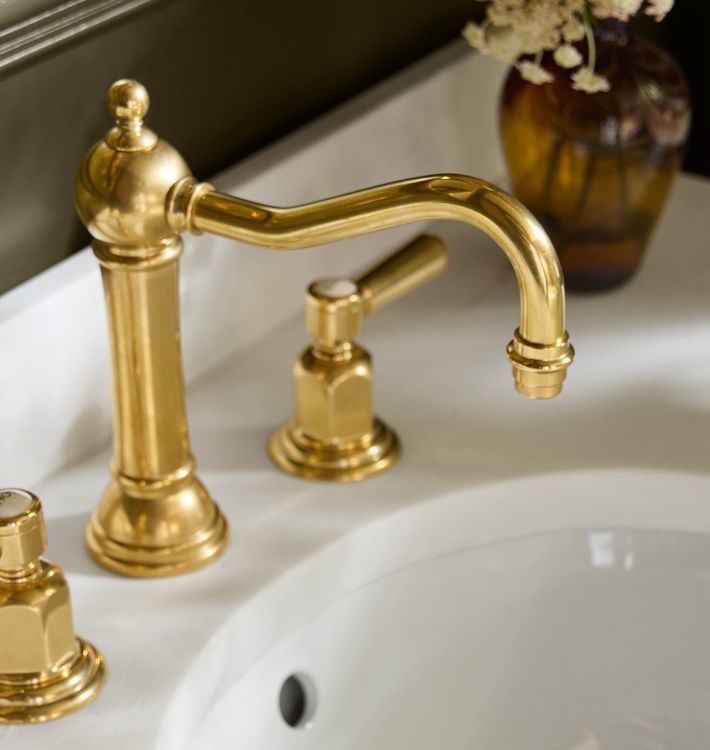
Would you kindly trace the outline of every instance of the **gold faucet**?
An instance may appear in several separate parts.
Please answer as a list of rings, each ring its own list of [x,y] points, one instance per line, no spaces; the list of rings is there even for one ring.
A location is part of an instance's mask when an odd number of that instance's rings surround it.
[[[76,210],[93,237],[93,247],[101,265],[106,295],[114,372],[114,438],[113,479],[93,515],[85,537],[92,557],[109,569],[135,577],[178,574],[212,562],[226,546],[227,528],[222,514],[196,476],[187,433],[179,332],[178,269],[182,232],[207,232],[268,248],[285,249],[308,247],[416,221],[435,219],[457,219],[478,228],[493,238],[510,259],[520,287],[521,321],[508,348],[516,389],[530,398],[549,398],[559,393],[573,353],[565,327],[563,278],[557,256],[547,235],[532,214],[514,198],[485,181],[461,175],[440,175],[405,180],[294,208],[274,208],[217,192],[208,183],[197,183],[179,153],[142,124],[150,102],[144,86],[126,79],[111,86],[108,104],[117,124],[89,153],[79,168],[75,186]]]
[[[271,459],[284,471],[303,478],[333,481],[357,481],[376,474],[392,466],[399,455],[399,441],[395,431],[373,414],[371,356],[355,342],[365,317],[379,310],[434,278],[446,269],[448,262],[448,248],[438,236],[422,235],[353,281],[349,279],[321,279],[312,283],[306,293],[306,329],[314,341],[297,359],[294,369],[294,417],[274,433],[269,444]]]
[[[0,723],[34,723],[54,719],[82,708],[95,698],[103,686],[106,672],[102,656],[94,647],[74,634],[69,591],[62,570],[40,558],[46,548],[46,536],[40,500],[31,493],[17,489],[1,489],[0,494]]]

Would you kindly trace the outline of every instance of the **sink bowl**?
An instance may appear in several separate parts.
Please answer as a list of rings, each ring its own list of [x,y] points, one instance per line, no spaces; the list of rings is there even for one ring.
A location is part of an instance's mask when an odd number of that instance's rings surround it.
[[[392,514],[341,539],[278,579],[232,615],[197,658],[176,691],[163,725],[160,747],[190,750],[321,748],[387,750],[490,748],[497,750],[708,750],[710,735],[710,475],[618,470],[533,477],[459,492]]]

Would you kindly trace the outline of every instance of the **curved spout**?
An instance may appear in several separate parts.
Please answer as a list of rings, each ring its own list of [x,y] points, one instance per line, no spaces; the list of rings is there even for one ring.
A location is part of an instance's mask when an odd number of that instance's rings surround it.
[[[274,208],[216,192],[207,185],[195,185],[190,179],[178,184],[169,199],[167,211],[170,223],[177,229],[211,233],[252,244],[275,249],[294,249],[322,244],[421,220],[446,219],[460,220],[482,230],[500,246],[512,264],[519,284],[521,304],[520,326],[508,348],[518,390],[529,397],[548,398],[558,394],[574,353],[565,329],[564,283],[557,255],[546,233],[530,212],[518,201],[490,183],[471,177],[459,175],[437,175],[396,182],[293,208]]]

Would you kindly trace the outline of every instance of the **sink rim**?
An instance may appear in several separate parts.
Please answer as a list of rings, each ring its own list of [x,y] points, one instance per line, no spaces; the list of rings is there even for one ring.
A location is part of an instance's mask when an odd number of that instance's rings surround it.
[[[710,474],[633,468],[614,468],[535,475],[461,489],[408,506],[365,523],[319,549],[276,577],[231,613],[207,641],[183,675],[168,702],[156,743],[160,750],[187,750],[199,721],[223,687],[238,680],[276,644],[317,613],[358,588],[405,567],[460,550],[512,542],[543,534],[576,530],[663,531],[710,537]],[[641,479],[644,483],[642,493],[629,494]]]

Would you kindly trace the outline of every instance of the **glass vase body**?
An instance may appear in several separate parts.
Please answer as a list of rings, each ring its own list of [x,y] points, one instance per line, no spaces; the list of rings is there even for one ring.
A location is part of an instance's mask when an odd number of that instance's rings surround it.
[[[611,82],[611,90],[592,94],[572,89],[569,72],[544,61],[555,80],[541,86],[524,81],[516,69],[512,69],[503,88],[500,116],[502,142],[514,193],[537,217],[548,232],[560,256],[568,289],[591,291],[608,289],[623,283],[635,273],[681,164],[690,121],[690,101],[687,85],[679,67],[671,57],[652,42],[631,34],[626,25],[608,21],[595,28],[596,70]],[[586,45],[579,50],[586,55]]]

